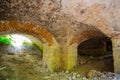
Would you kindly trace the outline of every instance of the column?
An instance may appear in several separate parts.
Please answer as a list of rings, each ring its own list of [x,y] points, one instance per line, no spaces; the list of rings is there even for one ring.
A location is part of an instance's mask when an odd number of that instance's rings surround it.
[[[118,36],[116,36],[112,38],[112,42],[113,52],[114,66],[114,72],[119,73],[120,73],[120,35]]]

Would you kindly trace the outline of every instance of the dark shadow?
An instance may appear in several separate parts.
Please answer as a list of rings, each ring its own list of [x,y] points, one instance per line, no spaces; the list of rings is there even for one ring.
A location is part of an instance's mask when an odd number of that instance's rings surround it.
[[[108,71],[113,72],[114,68],[113,70],[113,63],[112,48],[112,43],[110,39],[111,38],[105,37],[94,37],[92,38],[87,40],[81,43],[78,47],[78,59],[79,65],[84,66],[82,65],[90,66],[90,69],[93,69],[101,71]]]

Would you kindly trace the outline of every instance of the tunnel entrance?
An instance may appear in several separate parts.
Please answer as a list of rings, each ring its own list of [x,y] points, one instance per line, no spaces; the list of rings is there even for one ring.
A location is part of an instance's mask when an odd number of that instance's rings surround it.
[[[27,39],[26,35],[24,36],[25,35],[14,34],[10,34],[8,35],[4,35],[0,36],[0,80],[8,80],[6,79],[13,80],[23,80],[21,79],[30,80],[32,79],[33,80],[36,78],[36,76],[31,76],[31,74],[33,74],[37,75],[37,79],[38,78],[44,76],[39,74],[41,73],[36,71],[42,70],[40,66],[41,66],[42,62],[41,64],[42,56],[42,50],[41,52],[42,47],[39,47],[41,46],[36,44],[38,43],[34,42],[34,39],[33,38],[29,38],[29,36]]]
[[[93,70],[104,71],[113,72],[114,68],[113,67],[113,63],[112,48],[112,43],[110,39],[111,38],[105,37],[94,37],[92,38],[91,38],[85,41],[80,44],[79,43],[78,50],[78,63],[79,65],[78,66],[82,69],[83,67],[85,71],[89,70],[93,69],[91,70],[95,69]]]
[[[32,41],[28,38],[23,35],[17,34],[12,34],[8,35],[4,35],[0,36],[0,54],[5,55],[3,54],[14,55],[21,55],[27,53],[27,54],[36,55],[40,57],[38,58],[42,58],[42,49],[41,45],[37,45],[37,43],[36,43],[33,41]]]

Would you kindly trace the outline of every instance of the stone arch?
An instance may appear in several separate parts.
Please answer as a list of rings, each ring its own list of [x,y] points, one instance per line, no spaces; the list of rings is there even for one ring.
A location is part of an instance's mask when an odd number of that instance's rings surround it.
[[[110,37],[109,37],[101,31],[96,29],[97,30],[89,30],[91,29],[87,30],[86,28],[86,30],[73,37],[72,40],[71,40],[69,45],[72,45],[70,46],[75,45],[77,45],[74,47],[78,48],[76,50],[76,55],[77,61],[81,62],[80,61],[82,57],[81,56],[85,57],[83,56],[86,56],[83,54],[88,53],[86,54],[87,56],[86,57],[90,55],[91,57],[92,55],[96,57],[96,52],[97,54],[98,52],[99,51],[104,52],[106,52],[106,49],[101,49],[102,43],[99,43],[100,45],[100,48],[99,46],[98,44],[97,48],[98,46],[99,48],[94,49],[92,50],[94,51],[89,51],[93,49],[90,49],[89,50],[89,45],[85,47],[88,47],[86,48],[82,49],[82,47],[80,51],[83,53],[81,54],[82,53],[78,53],[79,45],[80,45],[85,42],[93,38],[96,39],[99,37],[100,39],[98,40],[102,41],[106,41],[105,42],[102,44],[106,46],[105,47],[107,46],[109,42],[106,42],[109,41],[111,42],[111,47],[112,45],[112,43]],[[105,67],[103,67],[97,68],[96,69],[100,70],[103,71],[101,70],[110,71],[114,71],[113,68],[114,70],[113,61],[112,51],[110,54],[109,60],[108,57],[106,61],[110,61],[108,62],[110,63],[102,65]],[[79,62],[80,66],[83,66],[81,65],[85,63],[84,62],[83,60],[83,63],[80,63]],[[100,54],[97,55],[98,58],[98,55],[100,56],[105,54],[98,53]],[[98,63],[96,66],[97,67],[98,64],[99,66],[101,63],[100,64]],[[77,62],[75,63],[79,64]],[[94,45],[93,43],[92,46]],[[85,49],[85,53],[84,51]],[[97,51],[95,50],[99,50]],[[92,53],[90,52],[94,52]],[[102,62],[102,58],[101,61]],[[103,60],[105,60],[104,58]],[[95,66],[92,67],[94,67],[95,68]],[[88,51],[87,49],[88,48]],[[95,52],[95,55],[94,53]]]
[[[70,42],[70,46],[71,45],[75,43],[79,44],[84,41],[93,37],[102,36],[103,37],[107,36],[105,34],[98,30],[87,30],[83,31],[83,32],[78,34],[78,35],[73,37]]]
[[[0,35],[12,34],[16,33],[14,34],[20,34],[24,35],[29,38],[32,38],[31,41],[32,39],[37,41],[38,43],[38,39],[41,43],[43,43],[44,48],[43,51],[43,57],[42,59],[43,65],[47,66],[50,71],[53,71],[57,69],[60,65],[57,63],[61,63],[60,62],[59,54],[56,54],[60,52],[58,44],[52,34],[49,32],[44,28],[42,26],[36,25],[32,23],[21,23],[17,21],[0,21]]]
[[[22,24],[17,21],[0,21],[0,35],[5,34],[15,33],[19,33],[31,35],[35,37],[36,37],[42,41],[40,42],[44,42],[42,43],[46,42],[50,45],[52,45],[54,40],[53,41],[53,37],[52,34],[42,27],[38,25],[36,25],[32,23],[24,23]]]
[[[83,25],[78,26],[81,28],[75,32],[76,33],[71,36],[72,37],[69,42],[67,49],[68,49],[66,61],[67,69],[69,70],[76,66],[77,66],[77,55],[78,57],[77,49],[80,43],[81,43],[86,40],[96,36],[107,36],[99,30],[97,29],[93,26],[91,26],[83,24]]]

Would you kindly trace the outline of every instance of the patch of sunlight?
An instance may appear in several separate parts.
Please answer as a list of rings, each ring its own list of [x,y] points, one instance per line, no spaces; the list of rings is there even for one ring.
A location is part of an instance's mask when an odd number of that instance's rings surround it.
[[[9,36],[12,37],[12,41],[13,40],[11,44],[15,47],[19,48],[20,47],[22,46],[24,42],[31,43],[32,44],[31,40],[30,40],[27,38],[23,36],[15,34]]]

